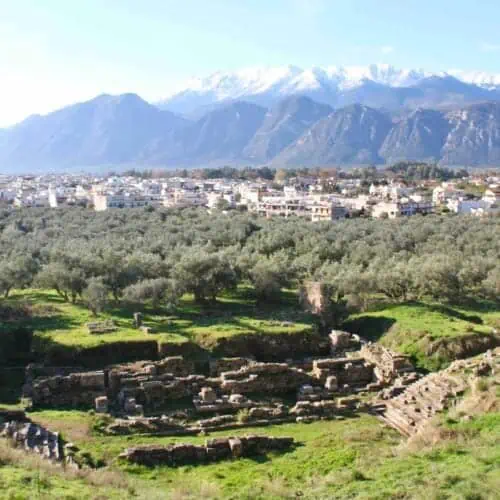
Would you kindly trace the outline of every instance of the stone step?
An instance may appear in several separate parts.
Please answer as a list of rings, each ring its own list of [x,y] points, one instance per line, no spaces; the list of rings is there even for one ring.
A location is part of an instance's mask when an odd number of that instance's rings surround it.
[[[21,447],[28,452],[36,453],[46,459],[57,461],[62,461],[64,457],[62,442],[59,433],[50,431],[32,422],[21,422],[13,421],[0,425],[0,436],[11,440],[16,446]]]

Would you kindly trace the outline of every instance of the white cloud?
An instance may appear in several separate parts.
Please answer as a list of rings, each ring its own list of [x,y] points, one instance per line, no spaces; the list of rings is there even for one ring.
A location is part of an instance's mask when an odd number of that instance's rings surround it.
[[[383,52],[381,53],[387,55],[393,53],[395,50],[396,49],[392,46],[388,45],[380,47],[380,51]]]
[[[496,44],[487,42],[483,42],[480,47],[481,51],[486,52],[500,52],[500,44]]]

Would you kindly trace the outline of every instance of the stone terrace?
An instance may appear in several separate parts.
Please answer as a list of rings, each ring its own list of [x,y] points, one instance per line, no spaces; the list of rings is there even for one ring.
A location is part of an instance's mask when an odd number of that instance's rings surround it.
[[[430,374],[410,385],[400,394],[387,401],[385,411],[382,416],[383,420],[406,436],[410,436],[420,431],[426,422],[436,414],[449,408],[453,400],[464,392],[476,378],[498,372],[500,367],[500,348],[477,357],[453,362],[448,368],[439,372]]]

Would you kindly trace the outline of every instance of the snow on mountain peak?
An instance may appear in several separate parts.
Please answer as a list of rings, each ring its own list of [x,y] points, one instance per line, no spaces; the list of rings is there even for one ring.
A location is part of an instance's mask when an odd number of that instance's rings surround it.
[[[410,87],[418,84],[424,79],[433,77],[437,79],[453,78],[488,89],[500,88],[500,74],[490,74],[483,72],[452,70],[444,72],[429,72],[422,69],[400,69],[388,64],[373,64],[365,66],[337,66],[315,67],[304,69],[292,65],[275,67],[253,67],[231,72],[216,72],[203,78],[193,78],[159,103],[167,109],[182,113],[189,112],[226,101],[232,101],[242,99],[255,99],[265,105],[277,98],[283,98],[296,94],[303,94],[327,103],[336,103],[335,97],[353,89],[358,89],[369,82],[390,87]]]
[[[434,73],[425,71],[421,69],[400,69],[388,64],[373,64],[366,66],[338,66],[316,67],[305,69],[290,65],[278,67],[257,67],[247,68],[232,72],[216,72],[204,78],[193,78],[168,97],[170,97],[180,92],[190,91],[213,94],[217,99],[236,98],[247,95],[263,93],[275,88],[278,93],[315,89],[323,85],[327,85],[340,90],[355,88],[369,81],[393,87],[402,87],[415,85],[425,78],[432,76],[452,76],[467,83],[472,83],[486,88],[500,85],[500,74],[491,74],[479,71],[470,71],[452,70],[445,72]]]
[[[182,87],[182,91],[193,91],[203,93],[213,93],[218,100],[222,100],[228,98],[234,99],[245,95],[262,93],[281,83],[291,81],[303,72],[300,68],[292,66],[286,66],[282,67],[261,67],[247,68],[233,72],[216,72],[204,78],[194,78],[190,80]]]
[[[295,66],[271,67],[259,67],[247,68],[232,72],[216,72],[204,78],[193,78],[171,95],[172,96],[180,92],[192,91],[198,93],[211,94],[220,101],[229,98],[235,99],[247,95],[253,95],[266,92],[276,87],[276,92],[288,94],[292,91],[303,91],[318,88],[325,85],[339,89],[355,88],[364,82],[369,81],[392,86],[404,86],[413,85],[430,74],[421,70],[405,69],[401,70],[386,64],[374,64],[367,66],[342,66],[314,67],[305,70]]]

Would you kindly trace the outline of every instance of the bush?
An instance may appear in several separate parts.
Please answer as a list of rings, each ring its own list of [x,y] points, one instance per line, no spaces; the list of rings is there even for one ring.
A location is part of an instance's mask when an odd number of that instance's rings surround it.
[[[238,423],[247,423],[250,419],[250,413],[248,409],[242,409],[238,411],[236,418]]]

